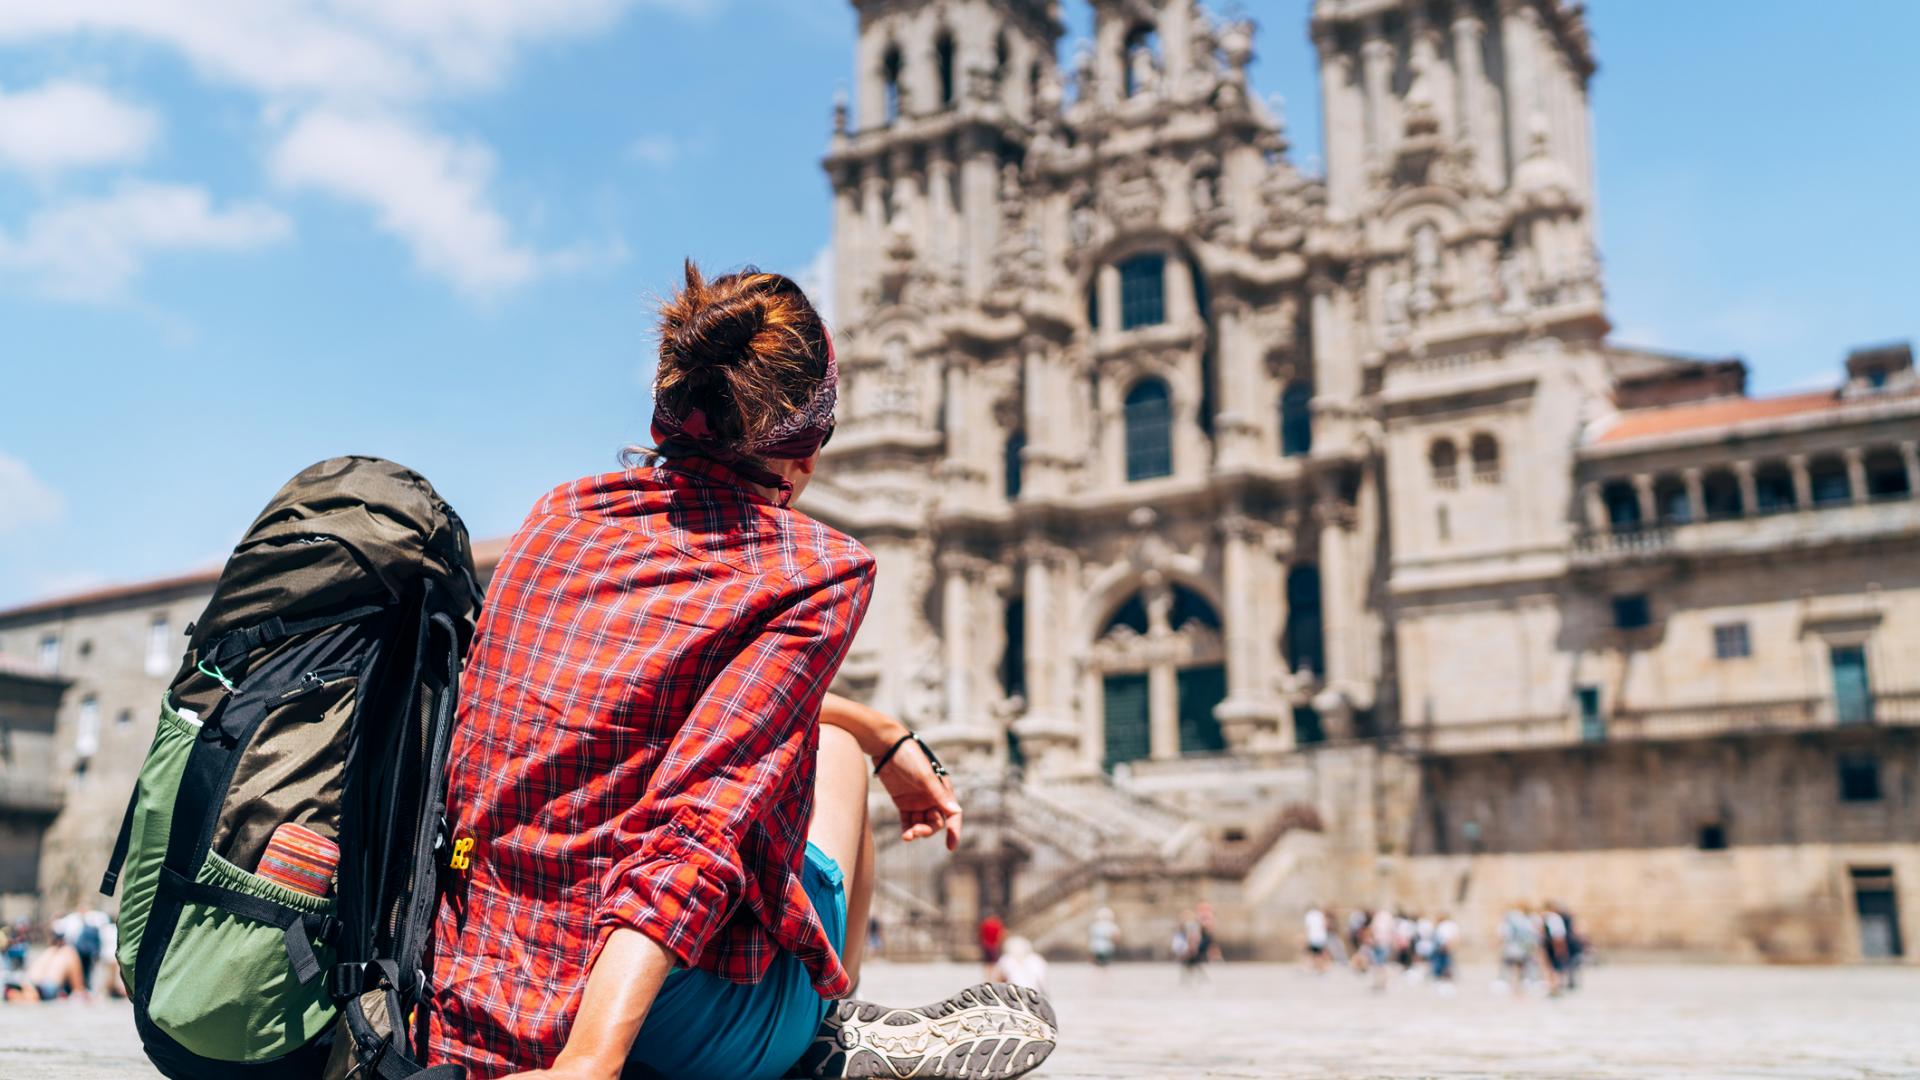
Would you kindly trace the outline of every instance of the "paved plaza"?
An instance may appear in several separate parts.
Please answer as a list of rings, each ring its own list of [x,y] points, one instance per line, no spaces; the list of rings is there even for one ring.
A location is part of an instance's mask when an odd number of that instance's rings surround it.
[[[1398,983],[1380,995],[1346,974],[1319,979],[1278,965],[1232,965],[1215,969],[1209,984],[1183,987],[1170,965],[1142,965],[1097,972],[1084,967],[1056,966],[1053,982],[1065,1043],[1038,1076],[1059,1080],[1144,1078],[1447,1077],[1867,1078],[1920,1076],[1920,970],[1888,968],[1615,967],[1594,971],[1581,993],[1557,1000],[1496,998],[1489,988],[1490,968],[1469,966],[1456,997]],[[70,1005],[0,1007],[0,1078],[10,1080],[114,1080],[155,1076],[141,1056],[126,1003],[96,1006]],[[936,998],[977,974],[971,966],[873,964],[868,971],[866,997],[904,1003]]]

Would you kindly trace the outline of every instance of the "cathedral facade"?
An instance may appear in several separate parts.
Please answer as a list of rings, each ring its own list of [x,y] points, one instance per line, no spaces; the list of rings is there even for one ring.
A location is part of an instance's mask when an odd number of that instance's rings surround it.
[[[1325,111],[1324,178],[1295,167],[1282,120],[1247,84],[1260,34],[1299,30],[1216,19],[1191,0],[1092,0],[1093,38],[1061,67],[1062,13],[1051,0],[858,0],[854,92],[836,106],[825,168],[834,193],[835,330],[843,377],[839,427],[802,507],[865,541],[880,566],[872,608],[835,688],[908,719],[954,766],[968,814],[956,856],[881,839],[879,908],[890,953],[965,954],[989,911],[1057,954],[1081,950],[1094,911],[1113,908],[1127,954],[1155,955],[1183,911],[1208,902],[1230,955],[1290,956],[1308,904],[1451,913],[1483,956],[1507,907],[1560,900],[1599,947],[1799,961],[1913,955],[1920,933],[1920,393],[1906,345],[1858,349],[1831,390],[1755,399],[1738,359],[1678,356],[1611,343],[1596,245],[1588,94],[1595,66],[1579,7],[1560,0],[1317,0],[1311,20]],[[19,693],[0,696],[0,815],[13,861],[0,913],[60,912],[91,897],[186,626],[211,595],[212,573],[50,599],[0,613],[0,654]],[[475,545],[484,574],[501,546]]]
[[[1912,810],[1920,607],[1911,357],[1899,347],[1857,353],[1847,388],[1805,400],[1746,398],[1742,364],[1610,345],[1596,240],[1588,86],[1596,68],[1579,6],[1549,0],[1319,0],[1312,17],[1325,113],[1324,180],[1294,167],[1282,120],[1247,85],[1257,27],[1213,17],[1192,0],[1092,0],[1093,37],[1063,70],[1059,5],[1038,0],[860,0],[854,93],[837,106],[829,152],[844,411],[808,508],[866,541],[881,565],[876,603],[840,681],[843,690],[905,716],[962,766],[982,806],[972,861],[951,869],[890,849],[899,918],[945,929],[996,910],[1058,949],[1074,947],[1093,908],[1112,905],[1157,944],[1179,906],[1210,901],[1240,950],[1284,953],[1306,902],[1468,909],[1485,928],[1504,905],[1562,899],[1606,942],[1770,957],[1884,952],[1917,912],[1895,890],[1916,872]],[[1735,910],[1765,909],[1765,931],[1668,930],[1657,906],[1714,902],[1755,872],[1777,879]],[[1892,844],[1814,859],[1805,845]],[[1870,775],[1878,800],[1843,797]],[[1763,810],[1784,789],[1804,804]]]

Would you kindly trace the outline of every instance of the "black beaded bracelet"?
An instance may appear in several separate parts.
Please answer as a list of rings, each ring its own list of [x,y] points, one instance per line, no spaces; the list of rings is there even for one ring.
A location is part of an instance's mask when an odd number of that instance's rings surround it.
[[[911,741],[917,744],[928,758],[933,773],[938,777],[946,777],[948,773],[932,749],[917,733],[909,731],[894,742],[885,753],[876,760],[873,771],[876,776],[891,760],[902,746]]]

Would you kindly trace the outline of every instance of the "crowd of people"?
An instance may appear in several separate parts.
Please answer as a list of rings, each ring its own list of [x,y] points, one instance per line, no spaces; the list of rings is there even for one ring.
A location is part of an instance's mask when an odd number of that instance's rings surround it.
[[[98,996],[126,997],[116,958],[117,922],[107,914],[89,907],[68,913],[43,926],[22,919],[0,929],[0,1000],[10,1005],[67,1000],[92,1001]]]
[[[1446,912],[1422,915],[1385,907],[1370,913],[1361,907],[1343,915],[1327,905],[1313,904],[1304,915],[1305,963],[1315,974],[1325,974],[1340,965],[1369,978],[1375,990],[1385,990],[1395,969],[1409,982],[1431,982],[1441,994],[1451,994],[1455,991],[1456,955],[1462,933],[1457,922]],[[1520,994],[1536,988],[1554,996],[1577,988],[1579,967],[1588,949],[1575,931],[1573,914],[1562,904],[1545,903],[1534,906],[1516,904],[1499,922],[1501,971],[1494,985],[1496,992]]]

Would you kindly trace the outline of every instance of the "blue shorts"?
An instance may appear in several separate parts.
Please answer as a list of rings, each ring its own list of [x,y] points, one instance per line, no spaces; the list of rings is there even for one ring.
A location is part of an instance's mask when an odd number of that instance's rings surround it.
[[[761,981],[753,984],[732,983],[706,971],[681,969],[669,975],[649,1011],[629,1058],[629,1076],[738,1078],[742,1080],[778,1080],[803,1056],[825,1017],[830,1003],[815,991],[808,971],[794,953],[779,951]],[[811,842],[807,844],[801,881],[837,955],[843,952],[847,915],[845,884],[840,866]]]

